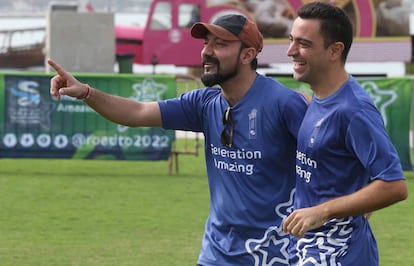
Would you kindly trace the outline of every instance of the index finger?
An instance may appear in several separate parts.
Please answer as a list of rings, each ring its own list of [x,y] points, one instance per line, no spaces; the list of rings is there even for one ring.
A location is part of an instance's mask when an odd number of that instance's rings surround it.
[[[59,75],[63,76],[67,75],[67,73],[61,66],[51,59],[48,59],[47,62]]]

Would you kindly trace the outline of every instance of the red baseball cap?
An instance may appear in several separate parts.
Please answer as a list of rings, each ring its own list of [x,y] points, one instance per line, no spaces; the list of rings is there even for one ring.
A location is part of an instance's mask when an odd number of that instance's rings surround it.
[[[247,46],[255,48],[258,54],[262,50],[263,46],[263,37],[258,28],[255,22],[242,15],[236,14],[231,14],[229,15],[225,15],[218,18],[211,24],[202,22],[198,22],[193,25],[191,29],[191,35],[195,38],[200,39],[204,39],[209,32],[221,39],[229,41],[234,41],[239,40]]]

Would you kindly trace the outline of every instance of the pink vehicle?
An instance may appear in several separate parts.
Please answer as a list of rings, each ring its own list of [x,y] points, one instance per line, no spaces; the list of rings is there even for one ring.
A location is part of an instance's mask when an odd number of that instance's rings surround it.
[[[253,17],[256,21],[265,38],[263,51],[259,55],[259,63],[263,66],[279,63],[287,63],[291,61],[286,55],[289,42],[288,38],[291,26],[296,15],[294,11],[303,4],[312,0],[271,0],[255,1],[241,0],[218,4],[209,3],[209,0],[154,0],[151,4],[147,22],[144,28],[129,26],[116,26],[116,55],[134,54],[134,64],[170,64],[178,66],[200,67],[200,50],[203,42],[192,38],[189,31],[192,24],[197,21],[211,22],[218,16],[228,13],[241,13]],[[412,55],[412,45],[409,30],[409,8],[392,6],[396,10],[388,9],[391,5],[386,5],[387,0],[343,0],[335,2],[348,12],[354,24],[355,39],[347,62],[410,62]],[[394,20],[390,14],[396,13]],[[387,15],[381,16],[381,12]]]
[[[171,64],[179,66],[200,66],[200,50],[202,45],[202,41],[192,38],[190,34],[190,28],[193,23],[197,21],[210,21],[216,16],[226,13],[242,13],[248,15],[246,11],[235,6],[227,5],[206,6],[206,1],[202,0],[173,0],[169,1],[161,0],[154,0],[151,5],[150,10],[145,28],[141,28],[130,26],[122,26],[116,27],[116,54],[135,54],[135,58],[134,62],[138,64]]]

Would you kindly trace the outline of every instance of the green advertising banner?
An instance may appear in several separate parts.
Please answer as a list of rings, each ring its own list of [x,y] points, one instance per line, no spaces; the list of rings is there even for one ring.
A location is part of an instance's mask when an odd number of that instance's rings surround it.
[[[409,139],[410,131],[412,89],[413,81],[409,78],[356,78],[362,87],[366,90],[373,100],[378,109],[382,115],[386,128],[391,139],[397,150],[404,170],[412,170],[413,168],[411,163]],[[312,94],[312,92],[307,84],[298,82],[292,78],[283,78],[277,78],[280,82],[293,89],[310,94]]]
[[[0,107],[4,114],[0,118],[0,157],[15,158],[61,158],[94,159],[147,160],[166,160],[170,156],[172,143],[175,139],[175,131],[147,127],[139,128],[132,128],[119,125],[104,119],[81,101],[64,95],[60,100],[53,99],[49,93],[51,76],[46,74],[26,73],[2,73],[0,77]],[[96,75],[77,74],[76,77],[81,81],[106,92],[140,101],[154,101],[176,97],[176,92],[175,76],[169,75],[155,76],[126,74],[106,75]]]
[[[0,157],[7,158],[60,158],[93,159],[148,160],[164,160],[168,159],[175,136],[174,131],[160,128],[131,128],[115,124],[104,119],[81,101],[65,96],[58,100],[51,97],[49,93],[51,75],[46,74],[20,73],[0,73],[0,110],[3,110],[3,116],[0,116]],[[411,78],[374,78],[366,79],[358,78],[359,83],[370,95],[383,117],[386,127],[391,139],[398,151],[404,170],[412,170],[410,154],[409,136],[410,132],[412,88],[413,82]],[[152,76],[128,74],[102,75],[75,74],[79,80],[108,93],[130,98],[139,101],[154,101],[176,97],[176,81],[174,75],[156,75]],[[296,81],[292,78],[278,77],[279,81],[291,88],[312,94],[307,84]]]

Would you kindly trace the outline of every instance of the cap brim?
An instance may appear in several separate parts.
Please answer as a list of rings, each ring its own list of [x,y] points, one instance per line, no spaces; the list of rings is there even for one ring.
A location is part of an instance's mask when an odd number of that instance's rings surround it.
[[[210,33],[219,38],[225,40],[230,41],[234,41],[239,40],[239,38],[233,34],[222,27],[213,24],[209,24],[201,22],[198,22],[193,25],[191,29],[191,33],[192,37],[199,39],[203,39],[208,35],[206,34]]]

